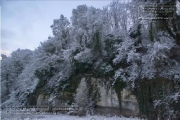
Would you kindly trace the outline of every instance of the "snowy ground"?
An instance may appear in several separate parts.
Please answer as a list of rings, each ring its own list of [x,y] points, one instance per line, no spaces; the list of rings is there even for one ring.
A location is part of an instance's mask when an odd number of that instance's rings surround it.
[[[111,117],[103,116],[87,116],[81,117],[77,116],[73,116],[62,114],[54,115],[50,114],[52,115],[44,114],[40,115],[34,114],[2,114],[1,119],[2,120],[141,120],[137,118],[131,118],[119,117],[115,116]]]

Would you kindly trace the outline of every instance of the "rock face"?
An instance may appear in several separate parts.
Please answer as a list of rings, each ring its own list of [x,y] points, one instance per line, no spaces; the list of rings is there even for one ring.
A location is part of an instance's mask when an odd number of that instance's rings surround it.
[[[97,104],[98,106],[107,107],[119,107],[119,101],[116,93],[114,89],[112,88],[106,89],[104,86],[98,85],[99,91],[101,97],[99,102]]]
[[[40,94],[38,97],[36,106],[39,107],[48,107],[49,105],[49,101],[48,103],[49,96],[44,95]]]
[[[86,89],[90,88],[93,90],[97,90],[100,97],[98,99],[96,103],[96,106],[98,107],[95,108],[97,113],[100,114],[112,114],[119,115],[121,114],[129,116],[136,116],[139,114],[139,110],[137,101],[136,96],[132,94],[129,90],[125,89],[124,88],[121,92],[120,90],[119,93],[121,96],[121,100],[118,99],[117,91],[115,91],[114,87],[109,84],[102,83],[103,80],[101,78],[87,77],[82,77],[76,92],[80,92],[78,98],[82,98],[82,100],[85,99],[85,96],[81,96],[81,95],[85,95],[85,91],[87,91]],[[37,102],[37,106],[40,107],[48,107],[50,104],[50,99],[54,97],[53,96],[47,95],[42,95],[42,94],[38,96]],[[59,106],[67,105],[64,100],[63,104],[62,101],[60,99],[54,98],[52,104],[52,106],[61,107]],[[119,101],[122,104],[120,105],[119,106]],[[93,87],[97,87],[96,88],[92,88]],[[120,107],[121,105],[121,109],[120,111]],[[85,86],[87,87],[84,87]]]
[[[53,97],[55,96],[44,95],[40,94],[38,97],[36,105],[38,107],[49,107],[51,105],[54,107],[62,107],[66,106],[67,107],[68,106],[66,102],[65,104],[64,100],[63,103],[60,99],[54,98]]]
[[[98,88],[98,91],[100,95],[100,98],[98,102],[97,101],[97,105],[98,107],[96,109],[99,114],[114,114],[118,115],[121,114],[129,116],[137,116],[139,113],[139,109],[137,101],[136,96],[131,93],[128,89],[124,89],[121,91],[118,92],[121,94],[121,100],[119,100],[117,94],[115,90],[112,85],[107,86],[107,85],[101,83],[102,79],[98,78],[97,79],[92,77],[90,78],[87,78],[89,79],[91,80],[91,84],[93,87],[95,83],[96,84]],[[86,78],[82,78],[81,81],[82,82],[84,83],[88,79]],[[121,110],[120,112],[120,108],[119,101],[121,101]]]
[[[135,116],[139,115],[139,109],[137,101],[136,96],[131,93],[128,89],[124,89],[120,92],[121,96],[121,112],[119,108],[120,107],[119,102],[119,98],[118,100],[117,94],[113,87],[111,87],[108,89],[107,90],[104,86],[98,85],[99,89],[99,92],[101,96],[100,101],[96,104],[101,107],[102,107],[103,111],[107,110],[107,113],[112,113],[113,110],[113,113],[126,115],[129,116]]]
[[[121,106],[123,111],[130,111],[131,115],[130,113],[129,115],[137,116],[139,113],[139,109],[137,101],[136,96],[132,94],[129,90],[125,89],[124,88],[121,92],[122,99],[121,100]],[[125,113],[126,114],[129,112]]]

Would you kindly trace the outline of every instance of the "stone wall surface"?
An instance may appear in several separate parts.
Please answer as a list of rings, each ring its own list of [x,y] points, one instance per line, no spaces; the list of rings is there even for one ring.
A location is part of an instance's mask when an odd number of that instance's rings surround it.
[[[134,115],[135,116],[139,114],[139,109],[137,101],[136,96],[131,93],[128,89],[123,89],[121,92],[122,99],[121,100],[122,110],[126,111],[127,110],[131,111],[132,115]]]
[[[117,95],[114,89],[112,88],[106,89],[104,86],[98,85],[99,91],[101,97],[99,102],[97,104],[98,106],[105,107],[119,107],[119,103]]]
[[[40,94],[38,97],[36,106],[39,107],[48,107],[49,105],[49,101],[48,103],[49,96],[44,95]]]
[[[87,83],[87,80],[89,80],[91,81],[89,85],[92,87],[96,85],[97,86],[100,97],[99,102],[98,100],[97,105],[99,107],[95,108],[100,112],[98,113],[107,114],[111,112],[109,111],[115,111],[110,113],[114,114],[113,113],[119,114],[122,113],[126,115],[132,116],[137,116],[139,113],[139,109],[137,101],[136,96],[134,95],[127,89],[126,88],[121,91],[119,91],[119,94],[121,94],[121,112],[119,107],[120,107],[117,93],[111,84],[109,87],[108,87],[101,82],[102,80],[101,78],[97,78],[91,77],[90,78],[86,77],[82,77],[81,80],[81,81],[77,89],[79,89],[83,86],[81,86],[82,83],[82,85]],[[49,106],[49,102],[50,96],[44,95],[39,95],[37,101],[37,106],[41,106],[45,107]],[[53,98],[53,106],[59,107],[66,104],[67,103],[61,103],[63,102],[55,98],[54,100]]]

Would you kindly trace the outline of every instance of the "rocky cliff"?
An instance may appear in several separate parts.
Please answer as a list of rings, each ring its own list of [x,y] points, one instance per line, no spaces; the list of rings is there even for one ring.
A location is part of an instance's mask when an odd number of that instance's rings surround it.
[[[80,106],[81,107],[87,107],[86,104],[88,97],[87,98],[88,94],[86,93],[90,92],[90,89],[96,89],[98,96],[92,96],[95,94],[92,94],[92,93],[88,96],[92,98],[97,102],[92,104],[97,107],[94,109],[97,114],[114,114],[118,115],[123,114],[129,116],[135,116],[139,115],[139,109],[137,101],[136,96],[130,92],[127,88],[125,88],[121,91],[116,91],[114,87],[109,83],[105,83],[101,81],[104,81],[103,78],[99,78],[91,77],[87,76],[89,77],[83,77],[81,78],[78,86],[76,89],[76,93],[74,93],[74,96],[78,94],[78,98],[75,99],[77,100],[74,100],[73,104],[79,104],[80,101],[81,103],[80,105],[81,105],[83,101],[85,103],[84,105],[86,106]],[[69,106],[70,108],[70,104],[68,105],[68,101],[61,101],[64,99],[62,95],[60,96],[62,97],[58,98],[52,95],[47,95],[39,94],[37,98],[36,106],[39,107],[49,107],[49,106],[52,102],[53,107],[56,107]],[[64,92],[65,95],[66,93],[66,91],[62,91],[58,93],[61,94]],[[117,93],[118,94],[121,96],[119,100]],[[78,90],[82,90],[83,91],[78,91]],[[81,92],[82,93],[77,93],[77,92]],[[57,93],[56,96],[58,95]],[[121,105],[121,109],[120,107]]]

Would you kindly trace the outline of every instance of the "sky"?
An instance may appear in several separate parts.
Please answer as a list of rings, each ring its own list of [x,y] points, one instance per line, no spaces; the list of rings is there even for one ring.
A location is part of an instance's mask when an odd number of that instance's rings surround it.
[[[77,0],[79,1],[71,0],[52,0],[54,1],[46,0],[0,0],[1,10],[1,54],[5,54],[9,56],[11,52],[17,50],[18,48],[23,49],[28,49],[33,50],[37,48],[40,44],[40,42],[47,40],[48,36],[52,36],[52,31],[50,27],[53,23],[53,19],[58,19],[60,16],[62,14],[69,19],[70,19],[72,12],[72,10],[76,8],[79,5],[85,4],[88,6],[92,6],[98,8],[102,8],[107,5],[112,1],[110,0]]]

